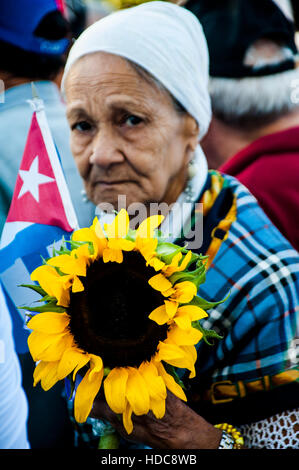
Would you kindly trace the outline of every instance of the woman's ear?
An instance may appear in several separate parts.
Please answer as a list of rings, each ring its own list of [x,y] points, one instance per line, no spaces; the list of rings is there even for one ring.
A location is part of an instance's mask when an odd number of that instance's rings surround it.
[[[186,151],[188,155],[189,159],[189,161],[192,159],[194,152],[199,142],[199,129],[198,125],[196,121],[191,115],[187,114],[185,117],[185,127],[186,147]]]

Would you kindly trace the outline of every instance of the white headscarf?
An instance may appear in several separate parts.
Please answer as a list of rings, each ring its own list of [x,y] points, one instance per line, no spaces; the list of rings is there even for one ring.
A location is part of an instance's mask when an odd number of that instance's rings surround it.
[[[62,89],[67,74],[74,63],[80,58],[88,54],[101,51],[114,54],[130,60],[142,67],[160,82],[197,122],[199,127],[199,140],[206,134],[211,120],[211,107],[208,89],[209,67],[209,60],[207,44],[202,28],[197,18],[189,11],[175,4],[161,1],[151,1],[141,5],[112,13],[88,27],[75,42],[70,51],[62,80]],[[206,158],[199,144],[194,155],[193,165],[197,170],[196,175],[188,180],[188,185],[177,201],[180,207],[186,202],[196,202],[207,178],[208,168]],[[190,214],[182,216],[171,210],[161,226],[162,233],[169,233],[168,241],[174,241]],[[168,231],[169,226],[176,227],[177,233]]]
[[[101,51],[118,55],[128,59],[138,64],[160,81],[164,86],[196,120],[199,126],[199,140],[207,133],[211,117],[211,109],[208,91],[208,78],[209,64],[207,44],[200,23],[192,13],[182,7],[168,2],[152,1],[130,8],[112,13],[88,27],[75,42],[70,51],[65,68],[62,85],[71,66],[81,57],[87,54]]]

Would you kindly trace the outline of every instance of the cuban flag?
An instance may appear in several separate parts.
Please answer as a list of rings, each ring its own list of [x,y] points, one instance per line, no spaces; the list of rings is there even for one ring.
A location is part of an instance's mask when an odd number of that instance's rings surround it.
[[[78,228],[77,218],[72,203],[61,165],[59,156],[49,129],[42,101],[35,97],[30,103],[33,109],[33,114],[9,212],[2,234],[0,248],[0,275],[13,323],[14,338],[17,352],[23,353],[28,351],[27,340],[29,333],[25,325],[25,311],[16,307],[33,305],[41,297],[30,289],[18,286],[25,284],[32,284],[30,277],[31,272],[42,263],[42,258],[52,257],[54,247],[60,246],[63,238],[67,240],[73,231]]]

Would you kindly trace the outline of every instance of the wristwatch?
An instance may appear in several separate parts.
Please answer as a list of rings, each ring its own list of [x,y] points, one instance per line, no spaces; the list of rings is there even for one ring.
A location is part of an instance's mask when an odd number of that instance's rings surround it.
[[[223,429],[221,440],[218,449],[234,449],[235,447],[235,439],[229,434],[225,431]]]
[[[223,423],[215,425],[215,427],[222,430],[222,436],[218,449],[239,449],[243,448],[244,444],[244,440],[241,434],[233,425],[226,423]]]

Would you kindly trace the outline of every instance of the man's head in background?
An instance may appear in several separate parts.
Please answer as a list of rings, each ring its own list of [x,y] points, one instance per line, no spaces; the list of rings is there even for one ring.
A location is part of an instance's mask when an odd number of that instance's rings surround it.
[[[63,3],[58,0],[13,0],[0,3],[0,75],[7,88],[16,81],[20,80],[24,82],[34,80],[54,80],[64,66],[71,37],[69,24],[65,17]]]
[[[207,39],[210,56],[210,92],[214,117],[208,134],[202,143],[211,167],[216,168],[242,148],[260,136],[280,126],[285,127],[295,122],[295,114],[298,123],[298,101],[293,99],[292,87],[299,79],[299,71],[296,67],[297,55],[294,25],[273,0],[191,0],[184,6],[193,12],[201,22]]]

